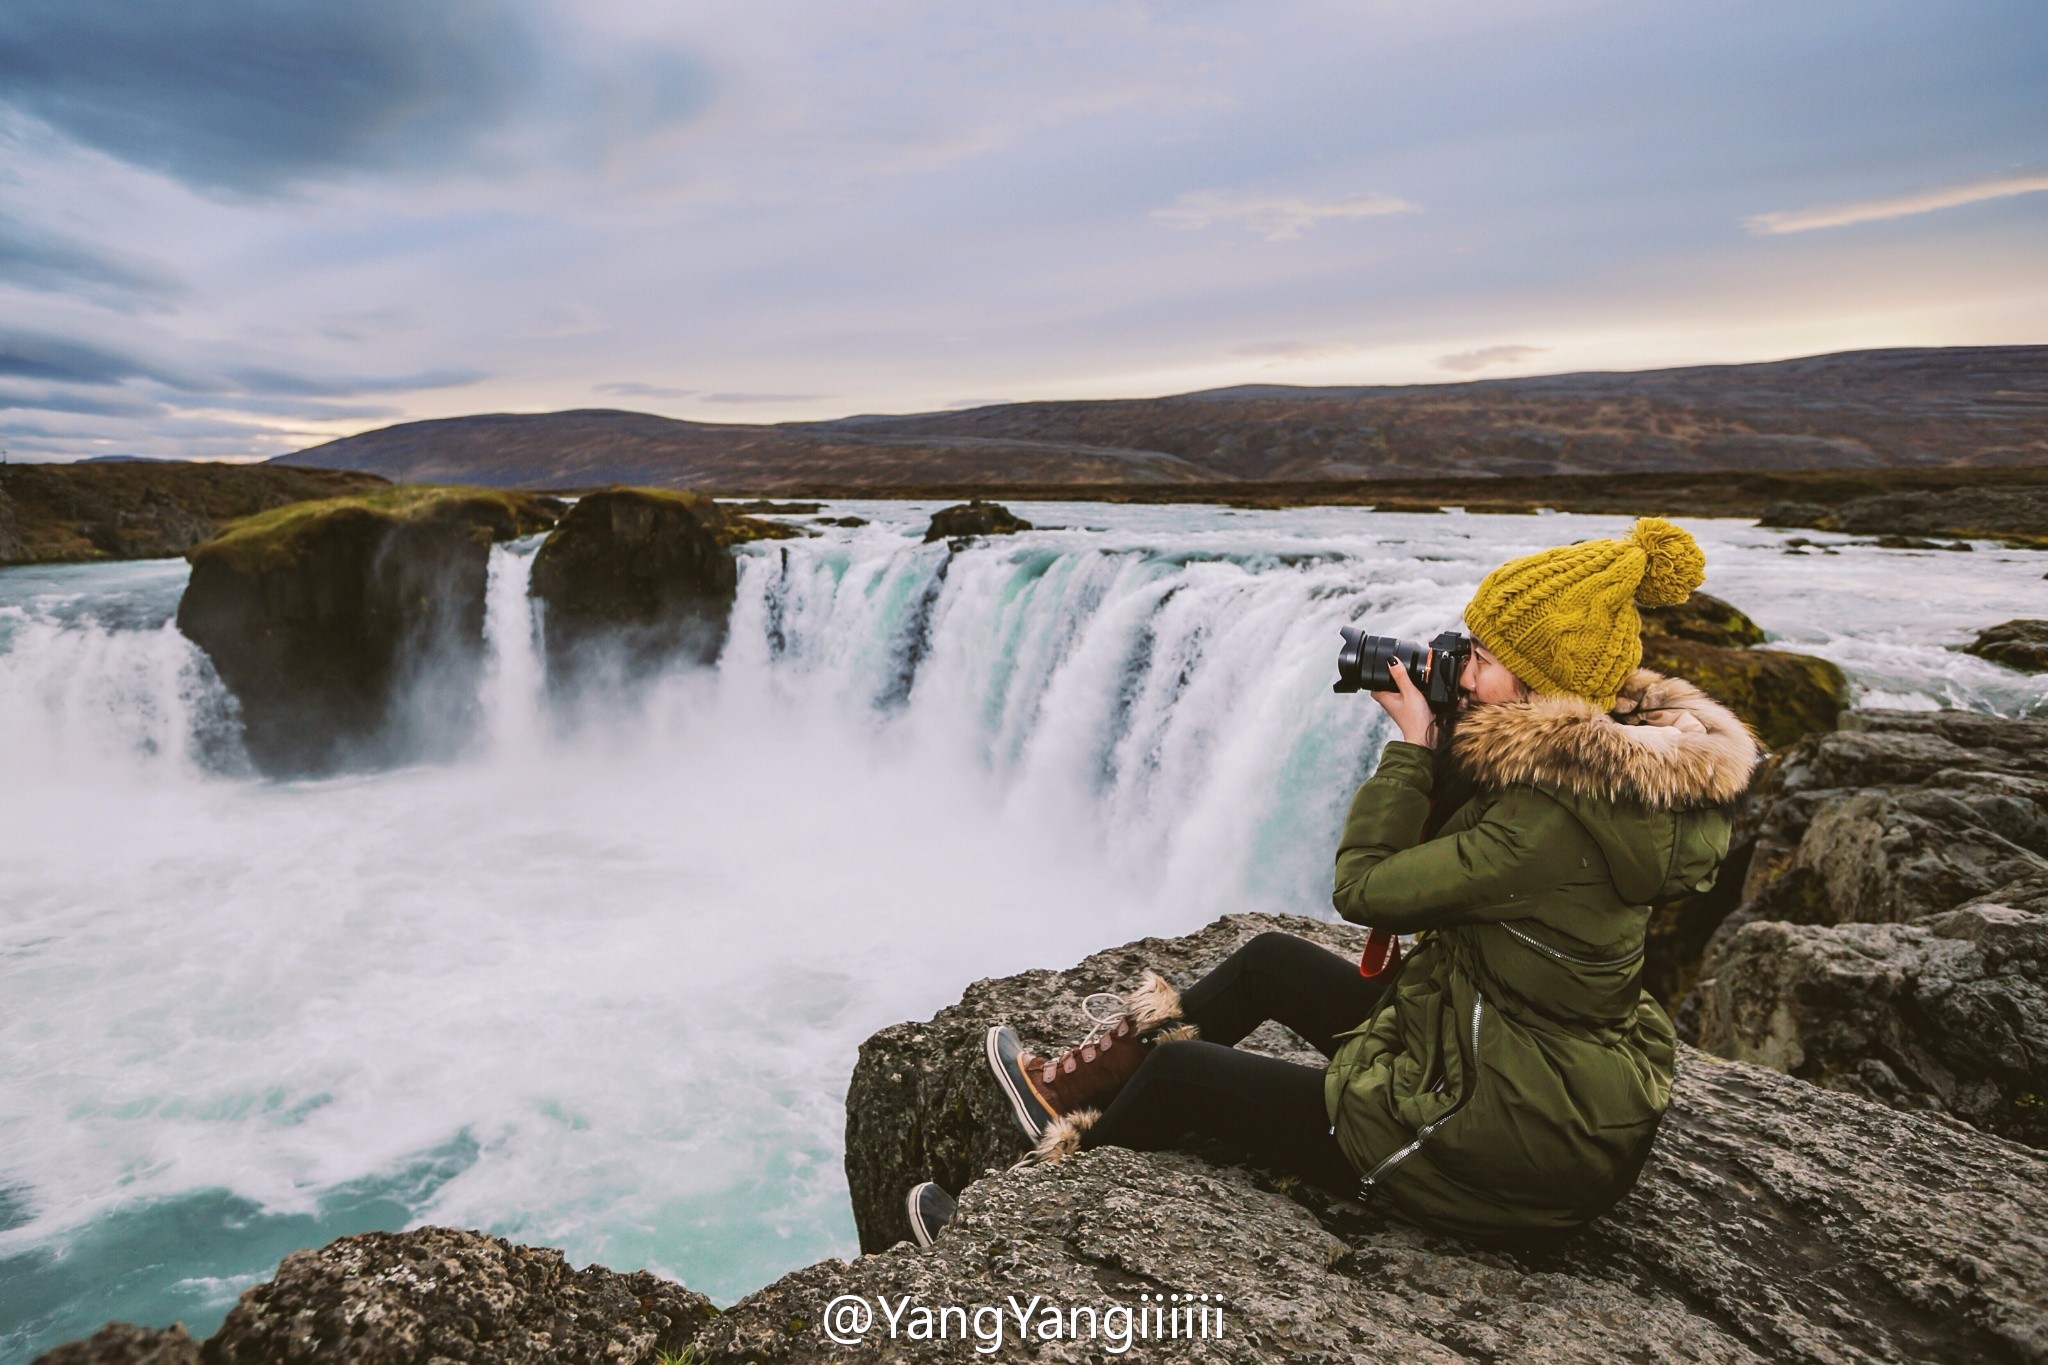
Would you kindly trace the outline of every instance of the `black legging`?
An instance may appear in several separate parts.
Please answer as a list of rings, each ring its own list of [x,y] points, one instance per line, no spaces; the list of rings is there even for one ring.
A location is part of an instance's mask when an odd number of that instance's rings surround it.
[[[1324,1100],[1324,1069],[1240,1051],[1233,1046],[1266,1020],[1280,1021],[1328,1057],[1335,1053],[1335,1035],[1362,1023],[1380,999],[1385,982],[1361,977],[1357,964],[1306,939],[1271,931],[1250,940],[1181,996],[1184,1017],[1199,1028],[1202,1039],[1156,1044],[1125,1088],[1082,1139],[1083,1148],[1110,1144],[1143,1151],[1175,1147],[1189,1132],[1219,1138],[1263,1163],[1341,1193],[1355,1190],[1358,1177],[1332,1136]]]

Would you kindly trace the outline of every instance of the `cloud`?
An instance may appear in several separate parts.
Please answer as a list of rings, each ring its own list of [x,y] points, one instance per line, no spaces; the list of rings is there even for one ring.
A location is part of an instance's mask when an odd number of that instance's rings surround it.
[[[1756,235],[1780,235],[1911,216],[1970,204],[2048,190],[2048,171],[2030,171],[1891,196],[1761,214],[1745,220],[1744,226]]]
[[[134,355],[94,344],[32,332],[0,330],[0,376],[91,386],[115,385],[131,379],[151,379],[171,387],[200,391],[205,382],[188,375],[177,374]]]
[[[680,398],[693,396],[697,390],[656,385],[635,381],[599,383],[595,387],[598,392],[629,397]]]
[[[83,295],[128,307],[140,301],[161,301],[182,292],[180,287],[170,274],[147,263],[123,259],[0,213],[0,281],[39,291]]]
[[[705,394],[702,401],[711,403],[740,405],[757,404],[790,403],[820,400],[832,396],[823,394],[729,392]]]
[[[1270,241],[1298,238],[1303,230],[1325,220],[1362,218],[1423,211],[1421,206],[1392,196],[1374,193],[1318,201],[1302,197],[1261,195],[1255,193],[1206,190],[1182,194],[1173,206],[1152,211],[1152,219],[1181,230],[1201,230],[1217,223],[1241,222]]]
[[[0,11],[0,99],[76,141],[207,190],[257,196],[342,173],[460,162],[533,104],[554,102],[568,142],[673,121],[704,106],[708,84],[686,59],[654,51],[613,58],[605,71],[581,71],[562,36],[549,31],[527,0],[325,0],[321,3],[238,0],[10,0]]]
[[[230,372],[229,376],[242,392],[261,395],[326,398],[349,397],[363,394],[416,392],[473,385],[488,377],[484,372],[464,369],[437,369],[405,375],[384,377],[335,375],[315,377],[260,367],[244,367]]]
[[[1497,365],[1515,363],[1546,352],[1548,348],[1508,344],[1482,348],[1471,351],[1442,356],[1436,362],[1439,368],[1455,372],[1469,373]]]
[[[1317,359],[1350,352],[1354,348],[1337,343],[1288,341],[1269,341],[1241,345],[1231,351],[1232,356],[1253,359],[1262,359],[1274,364],[1295,360]]]

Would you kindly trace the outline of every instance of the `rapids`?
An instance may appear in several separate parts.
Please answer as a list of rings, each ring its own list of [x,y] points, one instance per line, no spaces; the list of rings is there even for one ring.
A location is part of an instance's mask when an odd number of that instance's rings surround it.
[[[0,1361],[15,1362],[113,1316],[205,1330],[286,1251],[356,1230],[433,1222],[485,1228],[624,1269],[648,1265],[726,1302],[794,1266],[856,1249],[840,1166],[843,1092],[857,1043],[878,1026],[934,1011],[973,978],[1071,961],[1109,942],[1186,931],[1227,909],[1326,913],[1327,865],[1343,805],[1387,734],[1370,701],[1329,693],[1340,624],[1422,636],[1451,623],[1484,570],[1509,555],[1625,527],[1626,518],[1435,516],[1059,504],[1020,509],[1047,529],[962,549],[918,544],[930,504],[845,503],[871,525],[745,549],[731,636],[717,669],[677,673],[640,695],[548,704],[525,587],[533,541],[493,550],[481,738],[461,760],[320,781],[262,782],[238,758],[234,704],[170,622],[185,571],[179,561],[0,570]],[[1784,554],[1782,536],[1741,523],[1699,521],[1709,583],[1784,641],[1842,663],[1864,704],[2048,710],[2048,678],[2025,678],[1952,651],[1982,625],[2042,612],[2044,555],[2015,552]]]

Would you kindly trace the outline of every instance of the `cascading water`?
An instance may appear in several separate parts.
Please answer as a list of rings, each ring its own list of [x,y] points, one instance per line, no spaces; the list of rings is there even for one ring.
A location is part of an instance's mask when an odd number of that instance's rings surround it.
[[[1452,621],[1484,569],[1514,553],[1621,528],[1624,518],[1417,516],[1039,504],[1032,519],[1069,526],[952,550],[917,543],[928,505],[844,504],[871,525],[746,548],[730,640],[716,671],[678,674],[627,700],[550,712],[525,589],[530,543],[492,553],[480,737],[460,760],[317,782],[269,783],[246,776],[235,746],[233,704],[171,622],[184,566],[165,563],[0,571],[0,1362],[16,1361],[112,1316],[206,1328],[286,1251],[351,1231],[429,1221],[484,1227],[619,1267],[652,1266],[725,1300],[854,1241],[840,1168],[841,1099],[857,1042],[878,1026],[935,1010],[974,977],[1071,961],[1113,941],[1184,930],[1227,908],[1319,912],[1340,810],[1387,733],[1370,701],[1329,694],[1338,624],[1420,636]],[[1789,559],[1780,536],[1735,523],[1702,522],[1710,584],[1788,640],[1843,663],[1868,703],[2043,710],[2048,685],[1951,651],[1978,626],[2039,611],[2041,556],[2012,552],[1919,556],[1864,547]]]

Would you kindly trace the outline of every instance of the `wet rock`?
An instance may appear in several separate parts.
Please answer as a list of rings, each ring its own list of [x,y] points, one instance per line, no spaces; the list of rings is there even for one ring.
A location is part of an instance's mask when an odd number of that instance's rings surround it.
[[[1880,535],[1872,543],[1879,548],[1917,550],[1973,551],[1975,547],[1966,541],[1941,542],[1917,536],[1895,535]]]
[[[967,503],[945,507],[934,513],[923,539],[927,543],[943,539],[1011,534],[1032,529],[1032,524],[1018,517],[1003,505],[976,498]]]
[[[33,1365],[201,1365],[200,1348],[180,1323],[165,1329],[153,1329],[112,1321],[88,1338],[63,1344],[37,1357]]]
[[[2039,875],[1958,909],[1900,924],[1797,925],[1774,921],[1755,921],[1716,941],[1704,965],[1693,1005],[1699,1045],[1721,1056],[1763,1065],[1901,1108],[1944,1111],[1977,1127],[2037,1147],[2048,1146],[2048,912],[2048,875]]]
[[[681,1353],[717,1312],[706,1297],[646,1272],[620,1274],[597,1265],[573,1271],[559,1250],[521,1246],[475,1232],[430,1227],[403,1233],[367,1233],[285,1257],[273,1281],[247,1290],[203,1350],[207,1365],[325,1365],[336,1360],[368,1365],[652,1365],[665,1353]]]
[[[278,776],[300,776],[451,752],[464,743],[474,723],[489,544],[545,528],[553,519],[545,505],[529,495],[498,490],[411,486],[383,492],[297,503],[237,521],[188,551],[193,571],[178,608],[177,625],[207,656],[240,705],[247,752],[259,771]]]
[[[749,540],[794,535],[794,528],[731,513],[703,494],[653,488],[613,488],[583,497],[563,517],[537,553],[530,584],[531,595],[545,604],[542,632],[552,684],[576,684],[596,677],[633,678],[678,660],[709,664],[722,647],[738,577],[731,546]]]
[[[1760,525],[1775,528],[1820,528],[1829,515],[1829,509],[1819,504],[1802,502],[1787,501],[1770,504],[1762,509],[1758,519]]]
[[[1767,637],[1763,629],[1733,604],[1707,593],[1695,591],[1685,602],[1673,606],[1640,608],[1643,634],[1647,637],[1670,637],[1723,648],[1741,649],[1764,643]]]
[[[1964,651],[1997,664],[2023,672],[2032,673],[2048,672],[2048,620],[2016,619],[1981,631],[1972,643],[1963,647]]]
[[[836,1347],[822,1334],[826,1306],[841,1294],[932,1306],[1027,1303],[1151,1310],[1160,1294],[1206,1294],[1222,1304],[1223,1337],[1151,1344],[1152,1358],[1199,1361],[1339,1360],[1924,1360],[2048,1358],[2048,1233],[2037,1210],[2048,1157],[1943,1120],[1900,1112],[1768,1071],[1683,1050],[1674,1104],[1638,1189],[1591,1229],[1519,1248],[1479,1246],[1427,1233],[1372,1208],[1206,1156],[1098,1150],[1057,1166],[1008,1170],[1022,1147],[980,1054],[986,1024],[1010,1021],[1033,1043],[1066,1045],[1083,1027],[1078,1005],[1088,991],[1128,987],[1146,965],[1185,985],[1255,932],[1279,928],[1355,952],[1361,931],[1298,917],[1230,916],[1187,938],[1143,941],[1095,955],[1073,969],[978,982],[933,1020],[886,1028],[864,1044],[848,1098],[847,1170],[866,1257],[812,1265],[737,1303],[698,1339],[706,1361],[959,1360],[971,1323],[954,1322],[950,1340],[892,1339],[882,1310],[859,1345]],[[927,1176],[963,1190],[959,1215],[928,1251],[904,1244],[903,1193]],[[1013,1318],[1001,1358],[1092,1361],[1109,1355],[1102,1339],[1022,1342]],[[1315,1056],[1271,1025],[1247,1044],[1304,1060]]]

